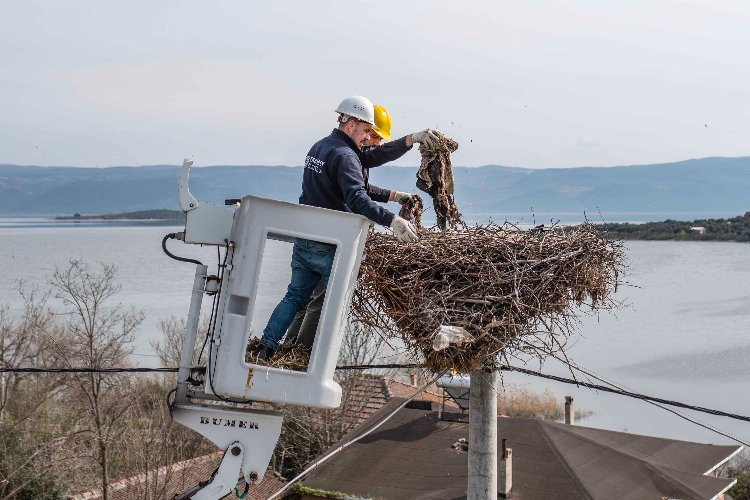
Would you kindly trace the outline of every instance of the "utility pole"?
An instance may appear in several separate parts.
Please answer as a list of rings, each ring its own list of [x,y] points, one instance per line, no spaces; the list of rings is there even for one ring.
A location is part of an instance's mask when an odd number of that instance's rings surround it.
[[[467,500],[496,500],[498,495],[497,478],[497,371],[475,371],[470,374],[468,473]]]

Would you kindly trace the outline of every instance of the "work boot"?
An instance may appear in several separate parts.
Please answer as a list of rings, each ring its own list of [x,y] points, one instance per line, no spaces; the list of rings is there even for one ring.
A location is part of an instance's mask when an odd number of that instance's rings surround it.
[[[252,356],[253,360],[267,362],[274,356],[275,350],[263,344],[259,344],[252,352]]]

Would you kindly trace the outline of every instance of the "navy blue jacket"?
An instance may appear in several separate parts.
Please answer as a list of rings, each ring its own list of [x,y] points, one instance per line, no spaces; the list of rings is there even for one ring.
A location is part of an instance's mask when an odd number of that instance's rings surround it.
[[[336,128],[332,133],[312,146],[305,160],[302,189],[302,194],[299,199],[299,203],[319,207],[360,214],[383,226],[390,226],[394,217],[393,213],[376,204],[368,193],[363,175],[363,168],[372,168],[402,156],[408,149],[405,145],[405,138],[365,152],[360,151],[350,137]],[[389,191],[372,186],[372,196],[388,202]]]

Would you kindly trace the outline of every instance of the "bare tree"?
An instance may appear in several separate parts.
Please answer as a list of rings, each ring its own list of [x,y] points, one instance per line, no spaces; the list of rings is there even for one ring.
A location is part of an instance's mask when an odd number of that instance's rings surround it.
[[[64,333],[58,338],[48,335],[46,339],[49,347],[60,359],[64,366],[97,369],[127,366],[132,347],[133,333],[143,320],[143,314],[132,311],[125,311],[119,303],[110,307],[110,301],[120,288],[115,281],[115,266],[101,265],[101,272],[92,272],[86,263],[79,260],[70,260],[67,269],[56,269],[50,280],[55,296],[62,301],[67,318]],[[77,409],[83,417],[80,421],[80,433],[91,439],[93,445],[89,454],[99,470],[104,500],[109,498],[109,486],[111,474],[110,451],[115,441],[120,438],[123,420],[133,401],[132,395],[131,378],[125,375],[92,371],[88,373],[71,373],[67,379],[70,409]]]
[[[364,410],[368,405],[372,396],[366,389],[368,383],[372,381],[372,376],[363,374],[359,371],[338,371],[336,377],[342,388],[342,403],[338,408],[329,410],[294,406],[283,407],[284,419],[281,436],[272,459],[272,469],[283,475],[293,475],[302,470],[304,466],[341,438],[362,420]],[[339,357],[339,365],[364,365],[371,364],[379,357],[384,341],[369,329],[360,324],[350,322],[347,327]]]
[[[0,367],[12,369],[31,367],[47,367],[56,365],[54,356],[42,349],[39,341],[41,332],[49,332],[55,329],[55,318],[47,306],[48,294],[42,294],[35,288],[28,288],[20,281],[17,285],[17,290],[23,301],[23,308],[20,318],[16,319],[11,315],[8,306],[0,306]],[[42,375],[29,376],[16,372],[1,372],[0,377],[0,421],[4,418],[9,409],[13,418],[17,421],[22,421],[33,415],[38,409],[60,385],[55,378]]]
[[[49,439],[39,439],[42,434],[48,438],[57,436],[60,430],[51,424],[46,411],[41,411],[50,399],[54,400],[55,392],[61,385],[59,380],[50,375],[9,372],[0,372],[0,499],[23,498],[53,498],[60,490],[60,479],[48,474],[54,464],[50,457]],[[28,288],[20,281],[16,287],[23,301],[23,308],[19,317],[14,317],[7,306],[0,307],[0,367],[8,369],[39,368],[54,366],[54,358],[40,346],[39,340],[41,332],[56,331],[54,317],[47,307],[47,294],[40,294],[36,288]]]
[[[173,422],[166,404],[164,387],[154,380],[140,381],[137,389],[138,399],[127,414],[126,423],[129,433],[122,441],[123,449],[123,456],[127,457],[128,475],[139,475],[139,481],[131,487],[130,496],[145,500],[160,500],[166,497],[170,483],[179,480],[179,472],[170,467],[174,463],[213,451],[216,447],[195,432],[186,432],[185,428]]]
[[[158,356],[163,367],[175,367],[179,366],[182,346],[183,345],[186,332],[187,322],[184,317],[171,316],[166,319],[160,319],[159,325],[163,335],[160,341],[151,341],[150,344]],[[193,364],[198,364],[202,348],[202,344],[197,341],[194,351],[192,361]],[[198,332],[207,332],[209,327],[209,322],[206,317],[202,317],[199,323]],[[165,374],[165,381],[169,386],[174,386],[176,379],[176,374]]]

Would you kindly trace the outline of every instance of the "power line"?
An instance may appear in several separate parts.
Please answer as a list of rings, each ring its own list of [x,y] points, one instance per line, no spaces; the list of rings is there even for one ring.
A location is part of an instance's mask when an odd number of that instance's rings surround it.
[[[45,373],[137,373],[160,372],[178,372],[178,368],[145,368],[136,367],[120,368],[88,368],[73,367],[69,368],[0,368],[0,373],[30,373],[34,374]]]
[[[501,365],[497,369],[501,371],[512,371],[587,388],[629,397],[649,402],[654,402],[718,416],[721,416],[750,423],[750,416],[741,415],[652,396],[618,388],[576,380],[509,365]],[[0,373],[137,373],[160,372],[177,372],[179,368],[0,368]],[[378,365],[349,365],[337,366],[336,370],[396,369],[403,368],[421,368],[425,365],[417,364],[380,364]]]
[[[673,414],[691,423],[744,445],[750,447],[750,444],[735,436],[730,434],[723,430],[713,425],[711,425],[695,417],[690,416],[676,409],[670,408],[667,405],[648,400],[646,402],[658,408]],[[580,366],[567,356],[565,361],[568,366],[577,370],[587,376],[595,379],[606,384],[611,387],[621,390],[631,390],[627,386],[615,382],[591,370]],[[561,360],[555,356],[560,362]]]
[[[605,385],[595,384],[547,374],[514,366],[505,365],[498,368],[502,371],[513,371],[565,383],[626,396],[642,400],[655,402],[701,412],[735,419],[750,422],[750,416],[746,416],[683,403],[675,401],[646,395],[622,389],[616,389]]]

